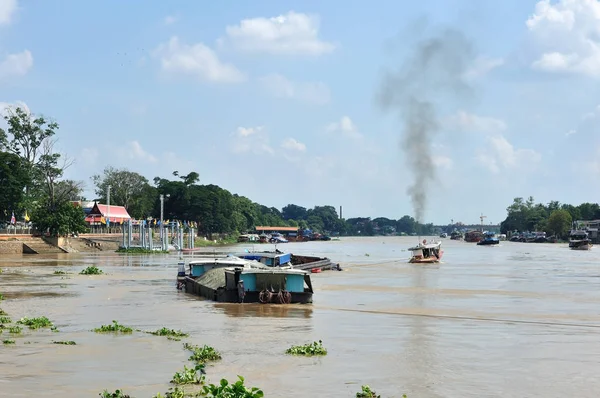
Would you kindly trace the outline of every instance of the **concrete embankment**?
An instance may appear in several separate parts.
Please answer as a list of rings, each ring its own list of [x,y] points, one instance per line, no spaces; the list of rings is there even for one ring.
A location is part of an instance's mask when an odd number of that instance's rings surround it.
[[[0,236],[0,255],[37,254],[53,254],[76,253],[83,252],[85,253],[103,251],[114,251],[118,249],[121,235],[112,234],[112,235],[105,234],[103,235],[87,235],[74,238],[43,238],[38,236],[24,235],[6,235]]]

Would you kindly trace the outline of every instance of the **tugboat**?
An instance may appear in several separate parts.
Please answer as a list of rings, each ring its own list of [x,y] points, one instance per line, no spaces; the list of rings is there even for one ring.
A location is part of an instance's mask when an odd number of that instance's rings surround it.
[[[443,250],[441,250],[441,241],[437,242],[433,242],[427,243],[426,238],[416,246],[408,249],[412,252],[411,257],[409,260],[409,263],[425,264],[435,263],[439,263],[441,259],[443,254]]]
[[[582,230],[572,230],[570,234],[569,248],[573,250],[589,250],[593,247],[591,240],[589,237],[587,232]]]
[[[488,232],[484,233],[484,238],[478,242],[477,241],[477,245],[495,245],[499,244],[499,239],[494,236],[496,235],[492,232]]]

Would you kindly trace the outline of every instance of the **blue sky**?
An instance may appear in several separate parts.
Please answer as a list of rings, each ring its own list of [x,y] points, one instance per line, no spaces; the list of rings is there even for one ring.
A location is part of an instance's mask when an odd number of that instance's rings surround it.
[[[197,2],[106,1],[102,2],[0,0],[0,102],[4,106],[25,105],[34,113],[52,117],[60,123],[58,148],[76,161],[65,176],[86,182],[88,199],[94,196],[90,177],[109,165],[138,172],[149,178],[198,171],[202,183],[213,183],[265,205],[279,207],[292,203],[308,207],[327,204],[344,207],[344,217],[364,216],[397,218],[414,212],[407,191],[414,178],[400,143],[405,130],[402,120],[378,108],[375,99],[385,71],[402,66],[420,41],[449,28],[462,32],[474,49],[464,76],[472,91],[460,101],[439,101],[438,130],[429,143],[436,176],[429,186],[424,220],[444,224],[451,221],[478,222],[481,212],[492,222],[501,222],[513,197],[533,195],[537,201],[557,200],[568,203],[597,202],[600,191],[600,137],[597,132],[600,115],[600,1],[590,0],[473,2],[455,0],[411,2],[381,1],[369,4],[350,0],[343,3],[307,1]]]

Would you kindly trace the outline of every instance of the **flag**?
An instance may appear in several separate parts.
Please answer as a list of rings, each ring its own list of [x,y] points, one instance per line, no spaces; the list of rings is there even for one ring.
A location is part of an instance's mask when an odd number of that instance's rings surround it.
[[[24,218],[25,222],[29,222],[30,220],[30,216],[29,218],[28,214],[26,210]]]
[[[15,217],[14,212],[13,210],[11,218],[10,223],[14,225],[15,223],[16,225],[16,221]]]

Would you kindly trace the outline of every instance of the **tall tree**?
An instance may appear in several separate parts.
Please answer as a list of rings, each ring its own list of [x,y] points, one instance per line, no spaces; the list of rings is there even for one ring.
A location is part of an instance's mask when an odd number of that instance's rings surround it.
[[[24,192],[25,187],[30,183],[30,176],[23,164],[24,162],[20,157],[12,153],[4,152],[0,152],[0,188],[0,211],[3,217],[9,217],[14,210],[16,214],[23,210]]]
[[[564,237],[568,232],[570,228],[572,223],[572,219],[570,214],[567,210],[561,209],[557,209],[552,212],[548,219],[547,225],[547,229],[552,233],[558,237]]]
[[[135,218],[140,218],[148,216],[152,213],[152,209],[155,203],[157,193],[149,184],[148,180],[143,176],[135,172],[130,171],[126,169],[117,169],[109,166],[105,168],[102,175],[96,175],[92,176],[92,180],[96,188],[95,192],[99,199],[106,203],[107,197],[108,187],[110,187],[110,194],[111,204],[123,206],[127,209],[131,216]]]

